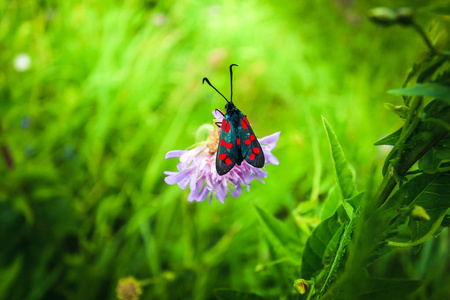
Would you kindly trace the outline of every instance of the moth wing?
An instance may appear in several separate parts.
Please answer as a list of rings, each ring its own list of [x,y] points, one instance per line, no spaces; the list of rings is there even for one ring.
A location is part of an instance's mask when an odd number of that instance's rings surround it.
[[[224,175],[230,171],[238,161],[239,154],[238,149],[236,143],[236,132],[229,121],[227,117],[225,117],[222,122],[222,126],[220,136],[218,148],[216,159],[216,170],[219,175]]]
[[[262,148],[251,127],[245,115],[244,114],[240,121],[242,126],[239,129],[239,141],[241,146],[241,150],[243,158],[251,165],[258,168],[262,168],[264,166],[265,160],[264,154]]]

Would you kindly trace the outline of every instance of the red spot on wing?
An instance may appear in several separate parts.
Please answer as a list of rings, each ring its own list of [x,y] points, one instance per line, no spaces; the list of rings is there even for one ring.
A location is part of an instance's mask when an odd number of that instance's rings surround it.
[[[219,159],[222,160],[224,160],[226,158],[226,154],[224,153],[223,153],[219,155]]]
[[[231,158],[227,158],[225,161],[226,164],[229,165],[233,162],[229,159]]]
[[[256,147],[254,147],[253,150],[254,153],[257,154],[260,152],[260,149]]]
[[[237,138],[236,143],[237,145],[241,145],[240,142],[240,138]]]
[[[222,122],[222,130],[225,130],[227,122],[228,121],[224,119]]]
[[[253,134],[252,133],[250,137],[251,141],[255,140],[255,135]]]
[[[222,146],[225,146],[226,143],[224,139],[223,138],[220,142],[221,147]]]
[[[241,124],[244,130],[248,129],[248,127],[244,119],[245,119],[245,116],[242,120],[241,118]]]
[[[246,125],[249,125],[249,123],[245,115],[244,118]]]
[[[255,156],[252,152],[249,158],[251,159],[249,160],[254,160],[255,158]]]
[[[226,144],[226,148],[230,149],[234,146],[233,145],[231,142]]]
[[[229,122],[227,120],[225,127],[225,131],[227,134],[230,130],[230,126],[231,127]]]
[[[251,141],[250,139],[246,139],[245,142],[246,145],[248,145],[252,142]]]

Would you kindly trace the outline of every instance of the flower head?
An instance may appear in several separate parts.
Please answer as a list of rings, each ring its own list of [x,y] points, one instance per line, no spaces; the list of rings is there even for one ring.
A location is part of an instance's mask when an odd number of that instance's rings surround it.
[[[210,204],[214,195],[220,202],[224,203],[229,191],[233,197],[238,197],[242,192],[242,186],[246,186],[249,192],[251,181],[255,179],[264,183],[263,178],[267,177],[268,173],[261,169],[253,167],[244,160],[240,165],[235,165],[231,171],[224,175],[220,176],[216,170],[216,155],[220,133],[220,129],[211,132],[206,142],[199,146],[190,150],[179,150],[169,151],[166,155],[165,159],[179,157],[180,162],[177,166],[179,172],[173,172],[167,171],[163,173],[168,175],[165,179],[166,184],[177,184],[183,189],[190,188],[190,193],[188,197],[189,202],[195,201],[199,203],[209,197]],[[270,164],[279,165],[278,159],[271,152],[275,147],[279,137],[280,131],[271,135],[258,139],[263,149],[266,164]],[[217,122],[221,122],[223,117],[220,113],[213,111],[215,117]]]
[[[116,290],[118,299],[123,300],[138,300],[140,295],[142,294],[142,292],[140,284],[134,277],[126,277],[128,278],[124,278],[120,279]]]

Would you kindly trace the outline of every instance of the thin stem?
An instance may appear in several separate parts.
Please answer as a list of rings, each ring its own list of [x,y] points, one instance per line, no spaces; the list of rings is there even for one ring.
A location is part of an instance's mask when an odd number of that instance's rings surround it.
[[[412,26],[421,36],[425,42],[427,46],[434,54],[447,57],[450,57],[450,54],[445,53],[435,48],[431,42],[431,41],[425,32],[420,25],[415,22],[412,22]]]
[[[396,171],[399,176],[403,176],[425,153],[445,136],[448,132],[447,128],[444,127],[439,124],[437,124],[429,129],[429,138],[425,141],[419,144],[408,152],[402,158],[400,162],[396,166],[395,173]],[[397,183],[395,179],[395,174],[392,165],[386,174],[378,190],[378,193],[376,198],[377,200],[378,207],[382,205],[388,198],[395,187]],[[442,117],[443,120],[450,120],[450,109]]]

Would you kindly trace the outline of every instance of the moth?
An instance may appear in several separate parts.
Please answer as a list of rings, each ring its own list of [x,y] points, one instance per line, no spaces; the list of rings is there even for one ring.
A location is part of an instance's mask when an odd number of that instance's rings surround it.
[[[202,81],[203,85],[206,82],[228,102],[225,106],[226,112],[224,115],[219,109],[215,109],[223,115],[223,121],[217,124],[221,129],[216,160],[216,170],[219,175],[226,175],[236,164],[240,165],[244,160],[251,165],[257,168],[262,168],[265,162],[265,158],[260,144],[254,133],[246,115],[245,115],[234,105],[232,97],[233,95],[233,78],[232,67],[239,65],[231,64],[229,68],[230,72],[231,93],[230,97],[230,101],[212,85],[206,77]]]

